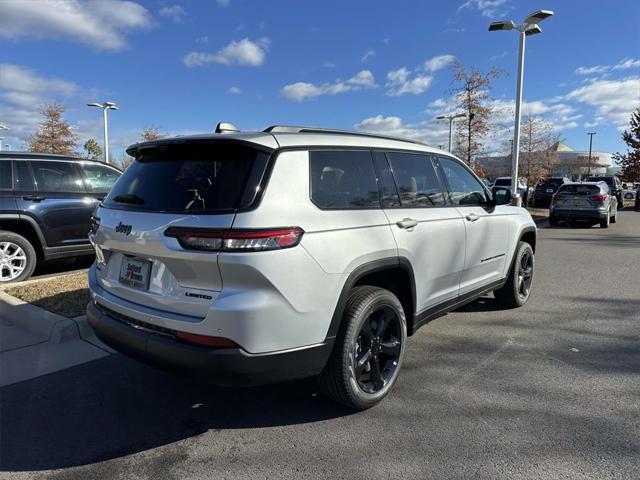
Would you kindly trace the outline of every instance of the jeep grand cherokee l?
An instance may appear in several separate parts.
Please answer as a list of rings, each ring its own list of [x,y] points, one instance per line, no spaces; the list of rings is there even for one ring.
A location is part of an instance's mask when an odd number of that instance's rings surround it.
[[[88,233],[91,214],[121,174],[119,170],[99,162],[58,155],[21,152],[1,151],[0,156],[0,284],[25,280],[31,276],[38,262],[51,259],[70,258],[82,255],[93,255],[93,250],[88,238]]]
[[[123,353],[160,367],[202,376],[221,385],[252,385],[317,375],[321,390],[333,399],[356,409],[370,408],[388,394],[399,376],[408,337],[429,320],[493,290],[499,301],[516,308],[529,299],[533,279],[536,228],[527,210],[508,205],[509,191],[497,189],[494,196],[466,165],[446,152],[412,141],[350,132],[275,126],[258,133],[235,132],[166,139],[132,145],[127,152],[136,158],[97,211],[90,237],[98,256],[88,275],[93,299],[86,308],[89,321],[100,339]]]

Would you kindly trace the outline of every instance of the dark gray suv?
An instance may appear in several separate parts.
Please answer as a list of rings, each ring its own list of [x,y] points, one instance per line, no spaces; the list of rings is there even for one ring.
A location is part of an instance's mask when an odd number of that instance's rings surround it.
[[[38,261],[94,254],[88,237],[91,215],[121,174],[120,170],[102,163],[58,155],[3,151],[0,155],[0,283],[5,283],[25,280],[30,277]]]

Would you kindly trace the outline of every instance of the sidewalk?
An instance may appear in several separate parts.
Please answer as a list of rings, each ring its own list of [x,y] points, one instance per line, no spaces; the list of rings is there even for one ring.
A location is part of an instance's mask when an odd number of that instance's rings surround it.
[[[84,316],[72,319],[60,316],[23,302],[0,291],[0,387],[27,380],[88,362],[115,353],[111,349],[103,344],[95,337]]]

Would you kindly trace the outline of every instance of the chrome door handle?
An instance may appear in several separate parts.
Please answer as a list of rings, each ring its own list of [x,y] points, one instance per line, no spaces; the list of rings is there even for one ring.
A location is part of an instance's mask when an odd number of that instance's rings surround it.
[[[473,222],[477,221],[480,217],[476,214],[474,213],[470,213],[465,216],[465,217],[468,221]]]
[[[418,225],[418,221],[410,218],[406,218],[402,220],[395,223],[400,228],[405,229],[409,229],[414,227]]]

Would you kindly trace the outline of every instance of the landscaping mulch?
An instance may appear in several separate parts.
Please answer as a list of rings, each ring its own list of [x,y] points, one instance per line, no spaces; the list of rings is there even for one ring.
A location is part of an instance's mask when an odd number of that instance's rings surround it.
[[[7,288],[6,293],[23,301],[57,314],[71,318],[85,314],[86,307],[90,300],[86,271],[55,277],[25,285]]]

